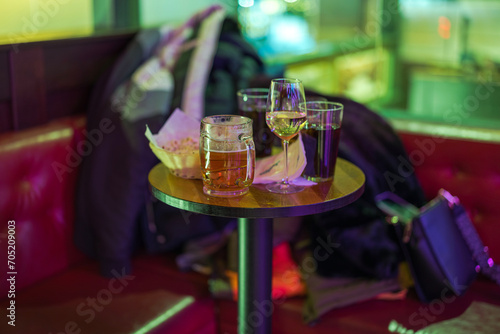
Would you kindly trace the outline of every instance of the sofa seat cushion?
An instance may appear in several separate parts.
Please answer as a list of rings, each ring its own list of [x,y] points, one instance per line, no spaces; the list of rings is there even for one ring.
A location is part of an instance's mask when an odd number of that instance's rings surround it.
[[[116,277],[107,278],[100,275],[97,261],[87,261],[30,286],[17,293],[15,298],[16,312],[16,330],[20,333],[154,333],[160,332],[177,333],[215,333],[215,319],[213,302],[209,294],[205,276],[194,273],[181,273],[176,268],[172,258],[161,256],[136,256],[133,260],[134,271],[127,276],[117,272]],[[0,333],[7,333],[10,327],[5,320],[0,325]],[[0,304],[2,308],[7,307],[10,300],[4,298]],[[156,266],[164,270],[153,270]]]
[[[136,333],[193,333],[215,327],[211,302],[207,300],[197,301],[194,297],[177,294],[164,290],[153,290],[149,292],[112,295],[101,293],[97,294],[94,304],[85,298],[74,299],[67,302],[33,307],[19,308],[20,317],[16,324],[16,330],[20,333],[28,334],[49,333],[105,333],[109,334]],[[8,329],[4,329],[3,333],[8,333]]]
[[[431,324],[460,316],[474,301],[478,301],[500,306],[500,287],[489,281],[481,278],[475,281],[463,296],[454,298],[452,296],[441,300],[435,300],[428,304],[421,304],[414,293],[410,291],[404,300],[389,300],[373,299],[332,310],[325,314],[314,324],[310,326],[304,323],[302,315],[305,300],[301,298],[293,298],[285,300],[277,300],[272,311],[272,334],[288,334],[292,333],[309,334],[374,334],[401,333],[405,331],[397,331],[397,326],[401,326],[407,329],[416,331]],[[237,323],[236,302],[228,300],[218,300],[220,331],[226,334],[236,334]],[[259,321],[257,317],[248,321]]]

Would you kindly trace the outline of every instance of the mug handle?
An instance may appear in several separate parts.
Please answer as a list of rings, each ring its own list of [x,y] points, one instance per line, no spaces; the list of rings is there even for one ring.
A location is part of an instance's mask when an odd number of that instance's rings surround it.
[[[255,169],[255,145],[252,136],[248,136],[240,135],[239,140],[244,142],[246,146],[247,152],[247,165],[246,178],[244,182],[245,185],[249,185],[253,182]]]

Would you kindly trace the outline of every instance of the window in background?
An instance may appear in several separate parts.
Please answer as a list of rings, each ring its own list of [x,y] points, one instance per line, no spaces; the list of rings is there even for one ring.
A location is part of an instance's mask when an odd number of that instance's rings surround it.
[[[233,15],[235,10],[235,4],[237,0],[184,0],[180,1],[176,0],[141,0],[139,4],[139,19],[141,27],[151,27],[160,26],[166,24],[178,24],[182,23],[195,13],[206,8],[211,5],[218,4],[222,5],[226,10],[229,15]]]
[[[488,120],[500,120],[500,35],[500,1],[454,1],[400,0],[401,16],[401,36],[399,46],[400,60],[407,69],[408,76],[407,99],[400,108],[407,110],[409,114],[426,117],[441,122],[453,122],[478,119]]]
[[[243,33],[247,40],[255,46],[263,58],[279,55],[288,54],[296,55],[311,52],[316,46],[316,40],[319,10],[318,4],[318,0],[238,0],[238,19],[241,25]]]
[[[91,35],[119,33],[168,24],[180,24],[196,12],[214,4],[219,4],[225,7],[229,15],[235,15],[236,7],[236,0],[114,0],[18,0],[14,1],[0,0],[2,11],[0,11],[0,44],[15,44],[37,41],[87,36]]]
[[[382,32],[383,26],[381,16],[383,1],[379,0],[357,1],[297,0],[294,4],[301,4],[301,8],[314,8],[314,13],[304,14],[308,19],[302,20],[306,26],[298,29],[301,34],[290,28],[283,28],[278,22],[281,17],[289,15],[284,4],[285,0],[273,0],[272,2],[280,5],[283,10],[274,14],[278,19],[269,20],[267,29],[260,29],[266,50],[271,49],[277,54],[274,58],[269,57],[270,53],[262,52],[262,45],[257,44],[265,60],[277,61],[275,59],[285,62],[285,76],[300,78],[308,88],[327,95],[343,95],[364,103],[387,98],[393,93],[390,89],[394,55],[382,43]],[[275,34],[276,39],[272,40],[272,31],[278,31],[282,34]],[[266,2],[255,2],[253,7]],[[390,20],[396,11],[388,15]],[[287,55],[279,57],[279,53]]]
[[[0,44],[10,44],[14,45],[27,42],[90,35],[94,30],[93,5],[93,0],[81,0],[77,1],[61,0],[18,0],[14,1],[4,0],[0,0],[2,11],[0,11]]]
[[[330,95],[344,95],[360,102],[368,104],[378,111],[443,122],[454,121],[465,118],[469,121],[480,120],[500,120],[500,0],[367,0],[351,1],[327,0],[239,0],[238,15],[246,37],[253,43],[268,65],[283,64],[285,76],[301,78],[307,87]]]

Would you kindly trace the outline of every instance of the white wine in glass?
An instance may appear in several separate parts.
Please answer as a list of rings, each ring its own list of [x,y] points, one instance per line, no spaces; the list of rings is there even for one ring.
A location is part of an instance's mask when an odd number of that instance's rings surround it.
[[[306,112],[290,111],[276,111],[274,112],[268,112],[266,116],[266,120],[274,134],[278,136],[280,139],[289,141],[291,139],[302,129],[305,123],[306,119]]]
[[[278,79],[272,79],[268,96],[266,118],[266,122],[271,131],[282,140],[285,157],[284,176],[282,182],[268,185],[266,188],[272,192],[284,194],[296,193],[302,191],[305,187],[290,184],[288,180],[288,149],[289,141],[299,133],[306,123],[306,112],[299,110],[299,104],[305,101],[304,87],[301,81],[297,79],[291,79],[282,78]]]

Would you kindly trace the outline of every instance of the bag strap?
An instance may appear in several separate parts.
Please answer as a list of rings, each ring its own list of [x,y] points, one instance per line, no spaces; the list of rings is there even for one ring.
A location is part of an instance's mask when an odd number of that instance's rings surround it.
[[[397,217],[399,221],[403,222],[405,225],[410,223],[414,218],[420,214],[420,210],[415,206],[392,192],[387,191],[379,194],[375,197],[375,202],[378,208],[388,215],[393,217]]]
[[[376,196],[375,201],[378,208],[390,217],[390,223],[399,227],[396,231],[403,243],[408,243],[411,237],[413,226],[413,220],[420,214],[420,210],[415,206],[392,192],[387,191]]]
[[[439,195],[445,198],[448,202],[449,207],[452,211],[455,218],[455,222],[473,255],[474,259],[477,263],[476,272],[480,272],[500,285],[500,267],[494,263],[493,259],[488,255],[488,247],[485,247],[481,239],[463,206],[460,203],[458,197],[452,195],[447,191],[443,189],[439,189]]]

